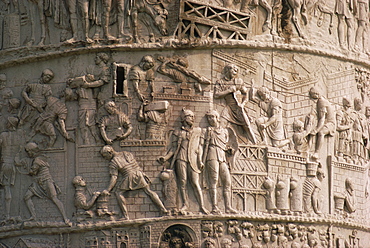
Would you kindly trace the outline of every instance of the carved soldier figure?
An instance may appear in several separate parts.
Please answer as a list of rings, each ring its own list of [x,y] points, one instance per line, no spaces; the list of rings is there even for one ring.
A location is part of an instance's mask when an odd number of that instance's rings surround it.
[[[181,130],[175,132],[174,134],[172,146],[168,153],[164,156],[159,158],[159,162],[163,163],[172,157],[171,168],[175,165],[175,172],[176,172],[179,191],[182,202],[182,206],[180,210],[183,212],[187,210],[188,197],[186,191],[187,181],[189,180],[193,189],[201,211],[205,214],[209,213],[207,209],[204,206],[202,191],[199,180],[200,178],[200,174],[204,167],[202,160],[203,152],[203,141],[201,129],[193,127],[194,121],[194,113],[190,110],[183,109],[181,115],[182,125]]]
[[[7,127],[8,131],[5,131],[0,134],[1,161],[0,172],[0,186],[3,186],[5,191],[5,213],[6,219],[10,218],[11,203],[12,199],[11,191],[11,187],[14,186],[15,181],[16,171],[14,160],[15,156],[19,151],[21,144],[24,140],[24,134],[22,130],[16,129],[20,120],[16,117],[7,117]]]
[[[350,162],[351,158],[352,135],[352,129],[354,122],[354,115],[351,108],[351,103],[348,99],[344,97],[343,100],[343,109],[337,112],[336,118],[337,122],[338,140],[337,150],[337,154],[340,159],[344,159],[348,162]]]
[[[212,213],[216,214],[220,214],[221,212],[217,206],[217,184],[220,179],[223,189],[223,194],[225,206],[225,213],[237,213],[239,212],[231,207],[231,179],[230,170],[226,156],[226,153],[231,151],[228,145],[229,141],[229,133],[227,129],[220,127],[220,117],[217,111],[213,110],[206,113],[209,126],[205,131],[205,149],[203,155],[203,162],[205,163],[208,174],[208,178],[210,186],[209,192],[210,192],[212,208]]]
[[[365,158],[366,160],[366,152],[365,145],[368,144],[369,140],[369,132],[367,123],[365,115],[362,112],[362,102],[361,98],[357,97],[354,100],[354,107],[355,113],[354,111],[355,121],[354,119],[352,138],[353,138],[352,147],[352,157],[355,163],[359,163],[364,161]]]
[[[72,182],[74,187],[75,187],[75,196],[74,203],[78,214],[85,214],[89,216],[90,217],[94,216],[93,215],[92,211],[90,210],[95,203],[100,194],[100,192],[93,192],[92,197],[88,200],[86,193],[87,189],[86,188],[87,185],[86,182],[82,176],[75,176]]]
[[[362,50],[362,52],[367,52],[370,50],[366,47],[366,43],[368,39],[367,37],[368,33],[367,26],[369,22],[369,0],[357,0],[357,22],[357,26],[355,42],[355,50],[358,51]]]
[[[78,30],[78,22],[77,13],[79,12],[78,9],[79,8],[82,15],[82,25],[84,38],[86,42],[91,43],[94,41],[89,37],[89,10],[90,0],[67,0],[66,3],[70,16],[70,22],[72,34],[72,38],[66,41],[69,43],[72,43],[78,40],[77,36]]]
[[[126,114],[125,114],[119,110],[114,101],[108,101],[104,106],[107,111],[109,115],[102,117],[99,122],[100,131],[101,135],[106,143],[107,144],[112,144],[116,140],[123,140],[127,138],[132,132],[133,128],[129,119]]]
[[[280,101],[276,98],[272,96],[269,90],[265,87],[260,87],[256,93],[257,98],[253,95],[251,96],[253,101],[258,102],[261,109],[266,113],[267,117],[261,117],[256,120],[257,127],[262,139],[262,144],[267,145],[268,143],[267,138],[269,137],[271,141],[272,146],[280,148],[288,144],[290,141],[284,137],[284,131],[282,113],[282,105]]]
[[[316,110],[318,122],[317,120],[317,126],[311,131],[311,135],[316,136],[316,141],[314,153],[311,158],[318,159],[319,157],[319,152],[322,146],[324,141],[324,137],[327,135],[333,136],[335,132],[336,128],[336,122],[334,110],[330,102],[323,96],[321,96],[318,89],[314,87],[312,87],[309,92],[309,95],[312,100],[316,101]]]
[[[89,144],[90,142],[89,134],[91,134],[96,142],[97,142],[101,139],[99,138],[96,126],[97,122],[96,118],[97,112],[97,102],[95,89],[97,89],[106,84],[109,83],[109,75],[106,74],[110,71],[106,68],[104,70],[104,65],[108,59],[108,55],[104,53],[98,53],[95,58],[95,64],[98,65],[102,63],[102,73],[101,77],[96,78],[91,73],[81,77],[72,78],[68,80],[68,84],[69,88],[65,89],[69,99],[72,100],[78,99],[79,109],[79,126],[84,144]],[[70,90],[67,89],[75,89],[76,95]]]
[[[253,131],[251,127],[250,119],[247,114],[245,109],[245,105],[248,100],[247,94],[247,90],[244,83],[242,79],[238,78],[239,68],[233,64],[229,64],[224,67],[223,72],[223,77],[217,81],[215,86],[214,97],[217,99],[223,98],[225,100],[227,111],[222,113],[222,115],[232,126],[239,139],[245,142],[251,142],[254,144],[257,142]],[[240,103],[238,98],[238,94],[241,94],[243,97]],[[247,139],[245,141],[244,135]],[[241,128],[243,130],[238,130]]]
[[[124,194],[127,191],[143,189],[146,194],[150,197],[153,202],[160,210],[163,214],[167,214],[168,210],[164,206],[160,199],[156,193],[150,189],[150,180],[142,171],[134,157],[130,152],[123,151],[121,152],[116,152],[111,145],[106,145],[101,149],[101,154],[105,159],[110,161],[109,165],[110,175],[110,181],[107,189],[102,192],[103,196],[109,194],[117,183],[118,175],[120,173],[122,174],[123,178],[117,189],[116,196],[123,215],[123,219],[129,219]]]
[[[171,78],[177,83],[181,83],[181,87],[186,87],[188,82],[194,82],[194,86],[197,91],[202,91],[201,83],[207,85],[212,84],[210,80],[200,75],[196,72],[192,70],[188,69],[189,64],[186,58],[184,57],[177,58],[176,60],[174,59],[165,58],[161,56],[157,59],[163,63],[157,68],[158,72]]]
[[[338,33],[339,43],[342,49],[346,49],[353,50],[354,27],[354,15],[357,14],[357,2],[354,0],[336,0],[335,11],[338,17]]]
[[[58,199],[57,195],[60,194],[60,189],[55,183],[52,178],[49,170],[50,166],[46,159],[44,155],[40,154],[40,150],[38,145],[34,142],[30,142],[25,145],[25,149],[28,155],[32,160],[31,166],[29,168],[29,173],[35,180],[29,187],[24,197],[27,206],[32,216],[27,220],[36,220],[36,212],[35,207],[33,203],[32,198],[34,196],[41,198],[47,197],[56,205],[63,217],[64,221],[67,225],[70,225],[70,220],[68,219],[64,209],[63,203]],[[17,166],[21,166],[28,167],[25,160],[20,161],[16,159],[15,162]]]
[[[296,119],[293,123],[293,131],[294,133],[292,137],[294,147],[298,154],[302,154],[302,156],[307,158],[308,156],[309,149],[309,145],[307,137],[309,134],[309,130],[304,130],[304,123],[301,121]]]
[[[356,198],[355,196],[353,183],[351,179],[350,178],[346,178],[345,183],[345,189],[346,187],[345,195],[345,199],[344,210],[350,214],[355,212],[357,207]]]
[[[57,122],[58,124],[57,128],[61,133],[62,135],[67,141],[74,142],[74,140],[68,133],[66,129],[65,121],[67,117],[68,111],[64,102],[57,98],[50,95],[47,99],[47,103],[45,109],[39,116],[36,120],[35,124],[32,126],[32,130],[30,134],[30,140],[36,133],[40,133],[48,136],[49,138],[48,147],[52,147],[55,142],[57,137],[55,128],[54,123]]]
[[[54,73],[49,69],[45,69],[42,73],[40,80],[36,83],[27,84],[23,90],[21,94],[24,99],[26,103],[21,112],[20,117],[20,125],[23,125],[25,122],[30,121],[32,126],[32,123],[37,118],[38,114],[43,112],[46,104],[47,97],[52,95],[51,87],[47,84],[54,78]]]
[[[143,91],[148,92],[151,97],[154,90],[154,72],[153,68],[155,64],[154,65],[154,60],[152,56],[146,55],[148,56],[144,56],[139,64],[132,67],[129,72],[129,81],[131,81],[135,91],[139,97],[140,101],[144,102],[145,98]]]

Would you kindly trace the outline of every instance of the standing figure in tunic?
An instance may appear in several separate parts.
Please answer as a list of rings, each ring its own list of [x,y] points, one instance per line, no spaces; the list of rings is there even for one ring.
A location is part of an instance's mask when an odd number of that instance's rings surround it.
[[[199,128],[193,127],[194,121],[194,114],[191,110],[183,109],[181,114],[182,124],[181,129],[175,132],[172,138],[172,144],[171,148],[165,156],[159,158],[159,162],[163,164],[166,161],[172,158],[171,166],[170,170],[175,164],[175,169],[179,191],[182,202],[182,206],[179,210],[183,213],[188,210],[188,196],[186,190],[187,183],[190,182],[194,191],[196,199],[199,205],[200,211],[205,214],[210,214],[204,206],[203,196],[200,184],[200,174],[204,167],[204,163],[202,162],[203,152],[203,145],[204,141],[202,135],[202,130]]]
[[[11,188],[15,183],[16,170],[14,162],[15,156],[19,152],[20,146],[19,142],[23,142],[25,137],[23,131],[19,129],[17,129],[19,121],[18,117],[7,117],[7,127],[8,131],[5,131],[0,134],[1,162],[0,171],[0,186],[4,186],[5,196],[5,215],[6,219],[10,219],[11,203],[12,199]]]
[[[207,171],[210,188],[209,190],[211,198],[212,209],[212,213],[217,214],[221,213],[217,205],[217,184],[220,179],[223,189],[223,195],[225,207],[225,213],[237,213],[239,212],[231,207],[231,178],[229,165],[226,157],[228,152],[230,153],[229,140],[229,133],[227,129],[220,127],[219,113],[214,110],[207,113],[207,119],[210,126],[205,131],[205,150],[203,154],[203,161]]]
[[[223,118],[225,118],[232,126],[239,139],[245,143],[251,142],[253,145],[257,142],[256,138],[251,126],[250,119],[246,112],[245,105],[248,102],[247,89],[242,79],[238,77],[239,67],[233,64],[229,64],[224,67],[223,73],[223,77],[216,82],[214,93],[214,97],[217,99],[224,99],[226,104],[226,111],[222,113]],[[241,103],[239,100],[238,95],[242,95]]]

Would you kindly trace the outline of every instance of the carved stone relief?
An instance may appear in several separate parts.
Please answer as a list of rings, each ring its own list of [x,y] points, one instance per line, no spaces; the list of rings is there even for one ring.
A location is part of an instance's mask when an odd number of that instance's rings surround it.
[[[13,0],[0,2],[0,179],[0,247],[322,247],[366,247],[369,239],[370,215],[369,137],[370,109],[369,91],[370,65],[369,58],[368,1],[228,0],[174,0],[34,1]]]

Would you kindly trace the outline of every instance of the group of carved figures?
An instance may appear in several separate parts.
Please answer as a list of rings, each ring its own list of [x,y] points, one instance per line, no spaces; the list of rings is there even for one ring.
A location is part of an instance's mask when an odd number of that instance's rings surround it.
[[[321,213],[319,194],[322,175],[320,168],[320,153],[326,136],[336,136],[336,155],[341,162],[363,164],[368,158],[368,139],[370,108],[366,110],[366,116],[361,113],[361,98],[356,98],[354,102],[355,109],[351,110],[351,102],[344,97],[341,111],[335,111],[331,103],[314,87],[309,91],[309,97],[316,101],[316,111],[307,116],[304,123],[298,120],[294,122],[294,133],[292,137],[287,137],[284,130],[282,102],[265,87],[256,88],[247,86],[238,75],[239,69],[235,64],[229,64],[224,67],[221,78],[213,85],[211,81],[188,68],[188,64],[185,58],[174,60],[159,57],[160,65],[156,71],[183,85],[187,82],[194,82],[194,87],[202,90],[201,85],[212,85],[215,99],[221,99],[224,107],[221,115],[227,122],[226,128],[221,123],[220,113],[213,108],[206,113],[208,128],[194,127],[194,112],[184,108],[180,114],[182,127],[173,133],[169,143],[168,152],[158,159],[165,169],[175,173],[177,187],[181,202],[177,212],[184,214],[189,212],[187,182],[191,185],[200,210],[204,214],[210,214],[205,206],[200,180],[203,170],[207,173],[212,214],[220,214],[217,193],[217,184],[221,182],[225,213],[237,214],[231,203],[231,169],[238,144],[257,144],[285,150],[293,144],[296,151],[307,159],[307,164],[315,164],[316,168],[307,178],[303,185],[298,185],[297,179],[292,178],[289,182],[279,177],[276,184],[268,177],[263,186],[266,190],[266,207],[268,211],[282,213],[303,211],[301,198],[305,212],[313,211],[317,214]],[[68,142],[76,142],[67,131],[65,122],[68,114],[65,101],[78,100],[78,126],[83,144],[105,145],[101,150],[101,155],[109,161],[110,182],[105,190],[94,193],[91,199],[85,193],[86,182],[78,175],[73,181],[76,191],[75,203],[77,208],[91,213],[90,209],[97,200],[97,215],[111,216],[112,212],[108,208],[108,197],[114,188],[124,220],[128,218],[127,208],[124,193],[131,190],[143,189],[164,215],[170,214],[156,193],[150,189],[150,181],[140,167],[133,154],[127,151],[115,151],[114,145],[130,136],[133,130],[130,118],[120,110],[115,101],[104,99],[99,89],[110,83],[109,55],[99,52],[95,58],[95,66],[89,69],[85,75],[68,79],[61,99],[54,96],[49,83],[54,77],[53,71],[47,68],[43,71],[39,82],[26,84],[21,94],[24,100],[22,107],[19,99],[13,97],[5,87],[6,76],[2,74],[3,105],[7,106],[8,115],[7,131],[0,133],[1,157],[0,183],[5,187],[5,199],[6,219],[10,219],[11,199],[11,188],[14,184],[16,171],[23,167],[28,174],[34,177],[35,181],[28,189],[24,197],[32,219],[36,219],[36,212],[32,200],[33,196],[41,197],[45,196],[52,200],[61,212],[66,223],[69,223],[62,203],[57,197],[59,190],[48,171],[50,166],[41,150],[55,147],[58,131]],[[154,101],[155,85],[155,59],[151,56],[144,56],[138,64],[131,67],[128,73],[128,80],[141,106],[136,119],[146,122],[146,140],[163,140],[168,119],[166,112],[169,108],[167,101]],[[253,123],[248,113],[248,104],[259,104],[263,116],[254,121],[260,136],[254,133]],[[47,144],[43,145],[33,138],[41,136],[48,136]],[[108,112],[97,121],[98,107],[104,108]],[[29,158],[19,159],[23,146]],[[290,199],[291,206],[287,206],[289,193],[295,199]],[[354,200],[348,198],[348,204],[354,205]],[[117,180],[120,174],[123,178],[122,182]],[[25,132],[27,128],[31,130],[26,136]],[[350,212],[354,212],[355,207],[351,206]]]
[[[48,31],[47,19],[52,16],[56,26],[63,27],[71,31],[72,35],[69,39],[65,38],[65,42],[73,43],[82,39],[88,43],[98,42],[104,40],[123,43],[130,42],[141,42],[143,38],[139,37],[139,19],[147,28],[150,43],[156,41],[155,34],[157,33],[163,36],[169,36],[167,20],[169,14],[167,8],[172,1],[121,0],[113,1],[109,0],[99,1],[82,0],[52,1],[39,0],[26,2],[18,1],[6,1],[0,9],[4,16],[10,13],[19,14],[18,22],[23,26],[30,20],[32,32],[26,45],[33,45],[37,40],[39,45],[44,45]],[[303,30],[302,25],[308,25],[310,14],[317,16],[317,26],[322,27],[325,13],[330,16],[330,22],[329,33],[332,34],[334,13],[338,18],[337,32],[339,44],[342,49],[367,53],[368,27],[369,20],[368,13],[369,2],[365,0],[336,0],[333,9],[327,6],[334,3],[328,4],[321,0],[312,1],[294,0],[280,1],[257,0],[251,1],[243,0],[239,1],[229,0],[223,0],[222,3],[218,2],[210,3],[216,6],[252,15],[255,11],[254,9],[259,6],[265,11],[262,31],[276,35],[282,36],[284,19],[290,16],[283,13],[283,9],[287,6],[291,12],[291,21],[295,27],[300,37],[304,38],[308,36]],[[35,38],[37,23],[41,23],[40,39]],[[115,33],[118,37],[112,36],[110,25],[117,22]],[[83,37],[79,38],[79,20],[82,24]],[[91,26],[95,26],[95,35],[90,37]]]

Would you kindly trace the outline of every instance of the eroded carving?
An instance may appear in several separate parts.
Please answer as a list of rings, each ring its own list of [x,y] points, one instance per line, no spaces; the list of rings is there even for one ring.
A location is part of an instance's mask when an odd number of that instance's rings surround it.
[[[101,154],[105,159],[110,161],[109,165],[110,173],[110,181],[107,189],[103,190],[101,194],[104,195],[109,195],[113,188],[117,183],[117,179],[120,172],[124,178],[119,184],[116,194],[116,197],[123,215],[122,219],[126,220],[129,219],[126,203],[124,195],[126,191],[142,189],[150,198],[156,206],[160,209],[161,213],[166,215],[168,212],[161,201],[156,193],[150,189],[150,179],[145,175],[132,154],[126,151],[118,152],[115,151],[112,146],[106,145],[101,149]]]
[[[194,121],[194,114],[191,110],[183,109],[181,115],[182,125],[181,129],[176,131],[173,136],[171,150],[164,156],[159,158],[159,162],[162,163],[172,158],[170,168],[175,168],[181,201],[181,206],[180,210],[184,215],[188,210],[188,196],[186,192],[187,180],[189,180],[194,191],[196,199],[199,205],[200,211],[205,214],[209,213],[204,204],[202,192],[199,180],[200,180],[200,174],[204,167],[202,159],[203,153],[203,145],[202,130],[198,127],[193,127]]]

